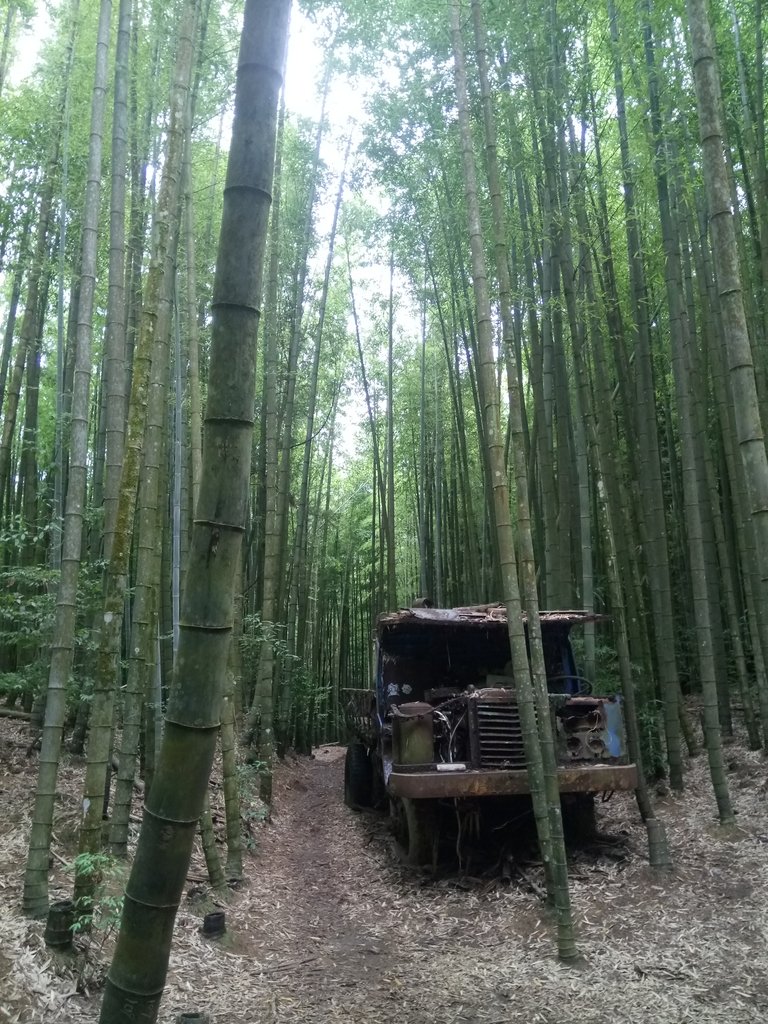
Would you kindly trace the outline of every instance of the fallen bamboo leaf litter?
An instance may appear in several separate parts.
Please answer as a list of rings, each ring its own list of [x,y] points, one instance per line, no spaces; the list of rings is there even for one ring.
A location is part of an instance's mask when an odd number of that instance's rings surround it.
[[[645,1024],[649,1019],[664,1024],[753,1024],[768,1016],[768,846],[759,839],[768,833],[761,758],[739,748],[740,782],[733,795],[742,829],[724,836],[714,824],[714,808],[704,761],[692,761],[682,796],[667,795],[658,803],[668,831],[676,868],[666,877],[655,876],[646,865],[644,833],[631,799],[615,799],[600,807],[601,829],[623,835],[629,852],[619,865],[596,854],[573,859],[571,892],[583,962],[577,972],[555,961],[552,928],[538,895],[523,879],[462,881],[448,874],[431,880],[401,866],[382,818],[348,812],[341,800],[342,748],[322,747],[314,760],[290,758],[276,770],[274,824],[255,829],[256,849],[246,857],[246,882],[226,903],[231,945],[213,945],[198,934],[202,911],[185,899],[180,911],[161,1023],[168,1024],[193,1003],[221,1024],[270,1019],[285,1024],[400,1024],[529,1022],[570,1023],[575,1005],[584,1024]],[[7,903],[0,917],[0,977],[4,1012],[26,1024],[84,1024],[93,1020],[99,992],[73,997],[75,973],[72,963],[50,955],[42,943],[42,926],[23,920],[17,907],[28,832],[29,776],[22,771],[3,778],[0,856]],[[78,765],[66,762],[62,771],[62,797],[57,803],[58,857],[68,860],[80,784]],[[65,894],[69,881],[56,858],[52,886]],[[198,850],[189,878],[205,878],[204,863]],[[523,868],[534,884],[541,886],[540,864]],[[99,953],[98,971],[107,968],[109,944]],[[221,823],[220,788],[210,793]],[[22,725],[3,723],[3,729],[21,737]]]

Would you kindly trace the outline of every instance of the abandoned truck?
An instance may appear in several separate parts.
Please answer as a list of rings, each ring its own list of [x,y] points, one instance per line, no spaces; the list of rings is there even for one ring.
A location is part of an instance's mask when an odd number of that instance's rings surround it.
[[[352,808],[389,805],[394,827],[409,863],[428,864],[436,857],[441,806],[470,807],[490,798],[518,797],[530,793],[508,636],[506,610],[502,604],[450,609],[412,608],[380,616],[377,623],[374,690],[348,690],[347,718],[354,738],[347,748],[345,767],[345,802]],[[571,628],[604,617],[585,611],[542,611],[541,630],[561,793],[577,804],[592,806],[595,794],[635,788],[637,767],[627,759],[620,697],[592,695],[589,681],[579,675],[570,636]]]

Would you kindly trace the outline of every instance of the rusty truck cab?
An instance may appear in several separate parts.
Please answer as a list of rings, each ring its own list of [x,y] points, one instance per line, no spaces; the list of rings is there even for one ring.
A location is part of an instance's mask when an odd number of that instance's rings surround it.
[[[412,608],[380,616],[377,625],[375,678],[369,732],[363,744],[368,751],[373,789],[388,797],[394,813],[402,818],[400,825],[411,860],[426,860],[434,831],[429,823],[436,801],[515,796],[530,792],[505,611],[502,604],[450,609]],[[627,759],[620,697],[593,695],[590,682],[579,675],[570,635],[572,627],[601,617],[584,611],[541,612],[541,630],[561,793],[589,794],[635,788],[636,768]],[[359,749],[352,757],[364,757]]]

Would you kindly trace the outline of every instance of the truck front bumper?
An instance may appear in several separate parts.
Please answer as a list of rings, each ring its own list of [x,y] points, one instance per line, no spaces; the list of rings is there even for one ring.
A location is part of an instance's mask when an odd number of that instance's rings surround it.
[[[421,765],[408,768],[399,765],[392,768],[387,781],[387,791],[393,796],[415,799],[440,798],[466,798],[492,796],[520,795],[531,793],[527,769],[469,770],[450,771],[430,770]],[[637,765],[596,764],[562,767],[556,769],[560,793],[595,793],[634,789],[637,785]]]

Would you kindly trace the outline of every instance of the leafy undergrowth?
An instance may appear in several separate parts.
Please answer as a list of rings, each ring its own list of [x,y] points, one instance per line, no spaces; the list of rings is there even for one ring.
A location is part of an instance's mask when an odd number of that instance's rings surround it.
[[[523,1024],[599,1024],[763,1022],[768,1015],[768,784],[763,756],[732,744],[726,752],[738,826],[724,833],[718,826],[704,758],[691,762],[684,795],[665,795],[656,802],[668,833],[675,869],[660,875],[648,868],[645,835],[631,798],[617,796],[599,807],[599,828],[611,841],[571,848],[571,893],[582,959],[575,967],[556,960],[552,920],[540,897],[541,868],[529,843],[515,844],[509,831],[489,857],[462,847],[462,871],[450,860],[434,874],[404,867],[382,816],[349,812],[342,802],[343,749],[319,748],[314,758],[290,759],[276,770],[273,823],[263,824],[258,807],[244,808],[244,829],[250,838],[245,883],[226,903],[227,930],[224,940],[210,941],[201,934],[202,915],[212,907],[200,854],[196,853],[178,919],[170,973],[160,1021],[171,1024],[181,1011],[206,1010],[216,1024],[254,1021],[287,1024],[326,1022],[370,1024]],[[37,759],[27,758],[24,726],[0,719],[0,993],[0,1020],[31,1024],[94,1022],[113,937],[109,929],[76,938],[74,954],[60,957],[45,948],[42,923],[25,921],[20,911],[21,885]],[[62,863],[72,860],[83,765],[68,761],[62,768],[52,876],[52,898],[69,895],[71,880]],[[212,787],[215,816],[221,828],[220,789]]]

